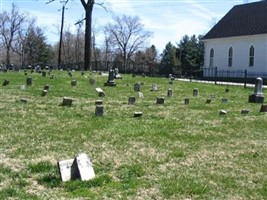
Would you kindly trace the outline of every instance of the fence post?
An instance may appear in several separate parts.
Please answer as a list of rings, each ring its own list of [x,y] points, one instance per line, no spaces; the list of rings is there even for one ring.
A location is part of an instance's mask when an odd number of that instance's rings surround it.
[[[245,77],[244,83],[244,87],[246,90],[247,86],[247,70],[245,70],[245,75],[244,79]]]
[[[217,85],[217,67],[213,68],[215,69],[215,85]]]

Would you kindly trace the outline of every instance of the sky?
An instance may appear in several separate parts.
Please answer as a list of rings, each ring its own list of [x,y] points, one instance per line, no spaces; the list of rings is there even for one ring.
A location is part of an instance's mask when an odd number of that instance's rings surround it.
[[[96,4],[94,5],[93,16],[93,20],[94,26],[100,29],[100,27],[113,22],[113,16],[120,16],[125,15],[134,17],[137,16],[140,18],[140,23],[144,25],[144,30],[152,32],[152,36],[148,42],[147,46],[155,45],[156,49],[161,53],[169,41],[176,46],[185,35],[191,36],[195,34],[196,36],[206,34],[233,6],[248,3],[259,1],[247,0],[95,0]],[[49,0],[0,0],[0,11],[10,11],[12,3],[15,3],[21,12],[26,12],[31,17],[36,19],[36,25],[44,29],[44,34],[46,35],[48,43],[53,44],[59,41],[59,28],[61,23],[62,7],[62,0],[56,0],[48,4]],[[85,14],[80,0],[69,0],[66,6],[64,27],[74,32],[77,27],[76,22],[84,18]],[[103,45],[103,34],[100,30],[96,37],[96,43],[100,49]],[[102,4],[104,7],[98,5],[97,4]]]

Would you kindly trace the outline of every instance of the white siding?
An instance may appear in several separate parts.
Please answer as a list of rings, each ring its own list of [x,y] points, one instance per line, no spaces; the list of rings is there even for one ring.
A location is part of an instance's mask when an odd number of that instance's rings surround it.
[[[214,57],[213,66],[216,66],[218,70],[246,70],[249,72],[259,72],[259,73],[263,72],[267,73],[267,34],[262,35],[256,35],[250,36],[234,37],[214,39],[204,40],[205,46],[204,67],[209,67],[210,55],[210,49],[214,48]],[[249,50],[252,44],[255,50],[254,63],[254,67],[249,67]],[[232,67],[228,67],[228,52],[230,47],[234,48],[233,49],[233,60]]]

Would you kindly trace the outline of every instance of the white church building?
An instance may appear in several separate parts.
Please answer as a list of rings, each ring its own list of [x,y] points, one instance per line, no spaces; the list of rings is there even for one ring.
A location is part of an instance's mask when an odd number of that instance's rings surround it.
[[[244,77],[246,73],[248,78],[254,78],[258,77],[267,78],[267,1],[262,1],[258,2],[250,3],[235,6],[205,35],[203,39],[205,47],[205,51],[203,73],[203,77]]]

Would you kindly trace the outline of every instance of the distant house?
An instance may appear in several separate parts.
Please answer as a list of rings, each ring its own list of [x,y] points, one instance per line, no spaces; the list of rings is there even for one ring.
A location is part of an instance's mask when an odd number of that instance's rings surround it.
[[[245,71],[247,72],[248,78],[254,78],[260,76],[263,78],[267,78],[267,1],[261,1],[240,5],[234,6],[203,38],[205,46],[204,66],[203,73],[204,77],[212,77],[216,75],[218,77],[244,77]]]

